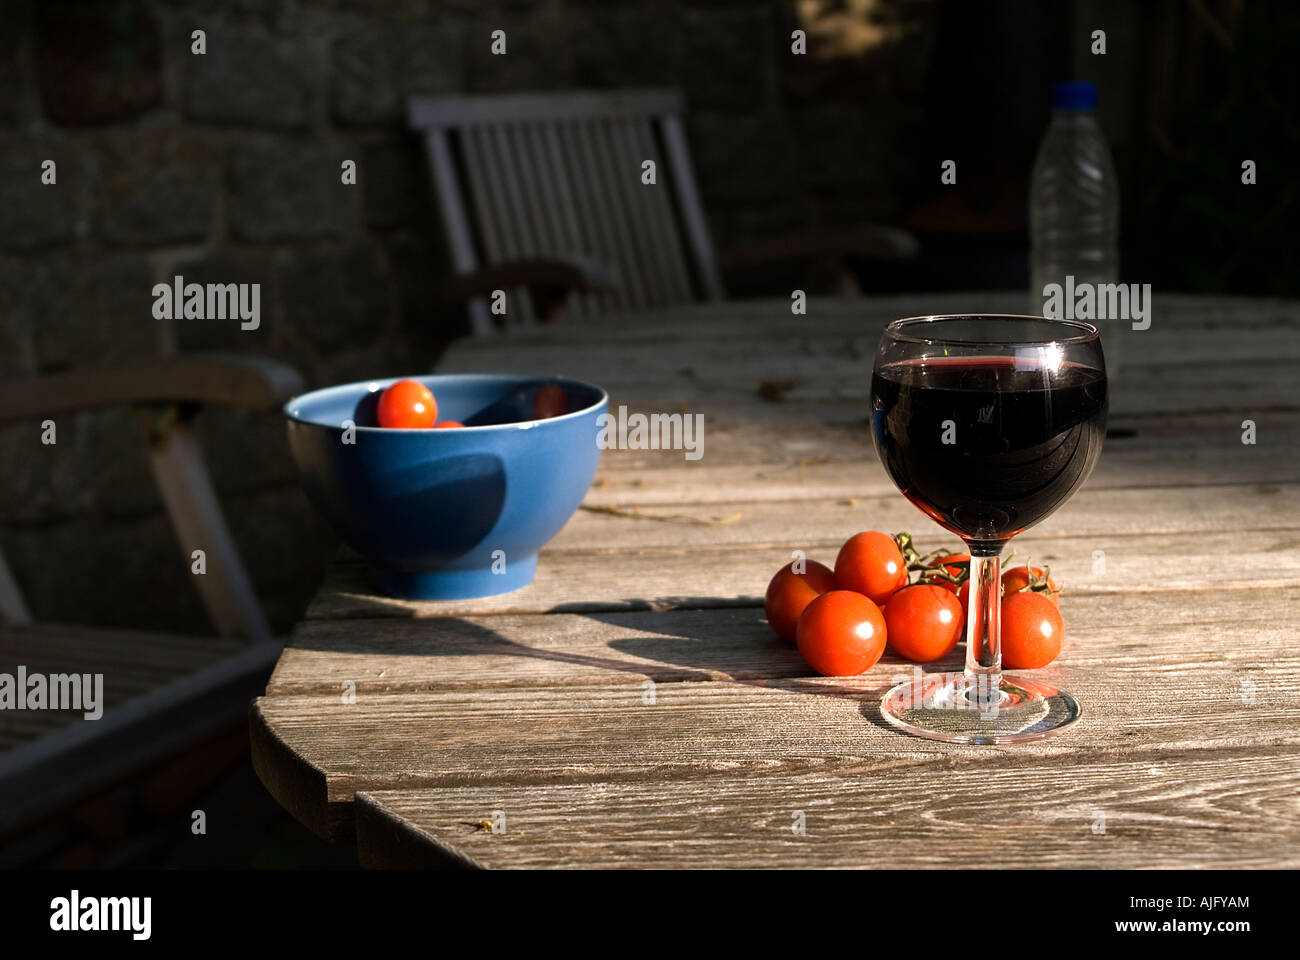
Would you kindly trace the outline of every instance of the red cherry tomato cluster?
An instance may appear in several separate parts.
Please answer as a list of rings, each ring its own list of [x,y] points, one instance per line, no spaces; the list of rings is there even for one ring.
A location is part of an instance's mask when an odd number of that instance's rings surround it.
[[[816,561],[802,560],[782,567],[772,578],[765,594],[765,611],[769,624],[781,639],[795,642],[807,663],[820,674],[851,677],[867,670],[879,660],[887,646],[909,661],[930,662],[948,656],[963,636],[968,599],[970,558],[968,554],[919,554],[906,532],[893,537],[878,531],[865,531],[850,538],[840,549],[833,570]],[[1001,577],[1001,648],[1005,667],[1031,670],[1048,664],[1058,656],[1064,636],[1057,585],[1043,569],[1019,565],[1006,570]]]
[[[458,428],[464,425],[456,421],[437,421],[438,406],[433,394],[424,384],[412,379],[405,379],[393,383],[380,394],[376,410],[376,419],[380,427],[394,429]]]

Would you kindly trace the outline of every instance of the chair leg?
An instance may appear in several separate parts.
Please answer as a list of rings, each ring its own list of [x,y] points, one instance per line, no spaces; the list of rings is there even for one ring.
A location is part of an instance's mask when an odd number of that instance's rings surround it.
[[[180,542],[186,564],[190,564],[193,549],[202,549],[205,554],[206,573],[196,576],[196,584],[211,620],[222,636],[243,636],[260,643],[273,643],[274,639],[238,554],[211,483],[198,443],[188,423],[176,418],[154,437],[151,458],[153,470],[173,527]]]

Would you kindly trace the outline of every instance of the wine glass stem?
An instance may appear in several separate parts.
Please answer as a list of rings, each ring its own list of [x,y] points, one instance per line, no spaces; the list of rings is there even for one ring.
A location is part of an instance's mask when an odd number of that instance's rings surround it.
[[[971,552],[967,621],[967,641],[965,675],[969,689],[981,703],[996,699],[1002,676],[1000,640],[1000,559],[999,555],[979,556]]]

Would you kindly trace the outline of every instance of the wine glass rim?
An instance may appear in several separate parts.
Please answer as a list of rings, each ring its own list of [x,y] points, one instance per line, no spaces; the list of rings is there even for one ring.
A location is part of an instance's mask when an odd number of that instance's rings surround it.
[[[887,325],[884,332],[893,339],[906,342],[937,344],[943,343],[982,346],[1033,345],[1055,343],[1060,344],[1092,342],[1099,338],[1098,329],[1093,325],[1081,320],[1001,313],[960,313],[948,314],[923,315],[896,319]],[[1046,336],[1041,339],[994,340],[945,336],[927,337],[903,331],[908,325],[956,320],[1015,321],[1037,321],[1055,328],[1066,327],[1072,328],[1080,332],[1069,336]]]

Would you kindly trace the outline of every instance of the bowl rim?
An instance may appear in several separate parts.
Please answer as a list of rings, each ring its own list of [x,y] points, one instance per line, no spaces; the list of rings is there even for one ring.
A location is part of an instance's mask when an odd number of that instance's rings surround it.
[[[342,424],[328,423],[303,417],[291,408],[310,398],[335,392],[343,392],[362,387],[365,393],[374,393],[400,380],[413,379],[430,386],[428,381],[445,380],[497,380],[527,382],[542,382],[576,386],[596,391],[599,395],[595,402],[578,410],[552,417],[472,426],[463,426],[454,430],[438,431],[431,427],[411,428],[393,428],[356,425],[352,428],[359,432],[389,435],[396,434],[409,434],[455,436],[467,431],[520,430],[533,429],[543,424],[581,417],[609,403],[609,394],[604,388],[590,382],[557,375],[535,375],[502,373],[428,374],[424,373],[361,380],[319,388],[291,397],[280,409],[287,420],[307,426],[340,431],[345,429]]]

